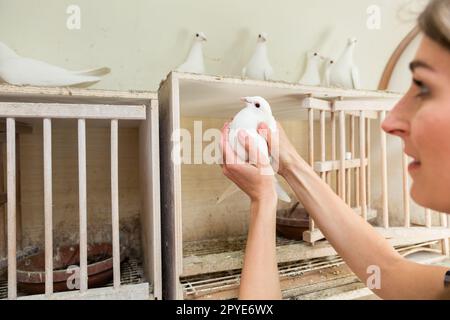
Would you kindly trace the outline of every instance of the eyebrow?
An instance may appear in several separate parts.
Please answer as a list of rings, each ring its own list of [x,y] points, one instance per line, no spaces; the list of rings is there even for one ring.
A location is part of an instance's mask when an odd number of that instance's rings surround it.
[[[410,63],[409,67],[412,72],[416,69],[419,68],[423,68],[427,69],[431,71],[435,71],[434,70],[431,66],[424,62],[420,60],[415,60]]]

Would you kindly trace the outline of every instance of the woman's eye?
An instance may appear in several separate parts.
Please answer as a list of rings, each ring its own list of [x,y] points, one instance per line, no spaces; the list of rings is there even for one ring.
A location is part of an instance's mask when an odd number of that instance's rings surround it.
[[[430,94],[430,91],[428,87],[421,81],[414,79],[413,80],[414,84],[419,88],[419,94],[418,92],[417,97],[422,97],[426,96]]]

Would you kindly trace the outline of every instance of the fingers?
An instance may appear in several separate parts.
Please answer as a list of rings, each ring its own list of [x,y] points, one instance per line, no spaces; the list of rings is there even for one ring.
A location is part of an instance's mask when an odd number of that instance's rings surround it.
[[[258,132],[267,142],[269,149],[270,151],[272,147],[272,132],[266,123],[262,122],[258,127]]]
[[[262,153],[260,149],[256,143],[255,139],[249,135],[243,130],[238,131],[238,137],[240,142],[244,147],[249,157],[249,163],[259,168],[261,168],[270,165],[270,161],[266,155]]]
[[[221,142],[222,156],[222,161],[223,159],[221,166],[225,165],[229,165],[236,164],[237,162],[237,157],[236,153],[231,147],[229,141],[229,136],[230,130],[229,123],[225,123],[225,124],[222,130]]]

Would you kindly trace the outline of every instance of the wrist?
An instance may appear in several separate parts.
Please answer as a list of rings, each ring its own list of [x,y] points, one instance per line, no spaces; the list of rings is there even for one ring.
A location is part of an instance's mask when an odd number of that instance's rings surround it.
[[[261,211],[262,210],[276,212],[278,198],[276,194],[273,194],[275,195],[264,197],[260,197],[262,198],[252,200],[251,203],[252,210],[250,211],[257,213]]]
[[[296,153],[288,155],[284,161],[282,166],[280,166],[279,174],[286,179],[289,174],[298,169],[298,167],[308,166],[308,164]]]

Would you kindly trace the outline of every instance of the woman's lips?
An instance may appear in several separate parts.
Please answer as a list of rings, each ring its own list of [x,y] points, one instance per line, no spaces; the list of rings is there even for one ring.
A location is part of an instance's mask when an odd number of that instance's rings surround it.
[[[414,171],[419,169],[421,165],[421,162],[416,160],[415,160],[409,164],[408,169],[410,171]]]

